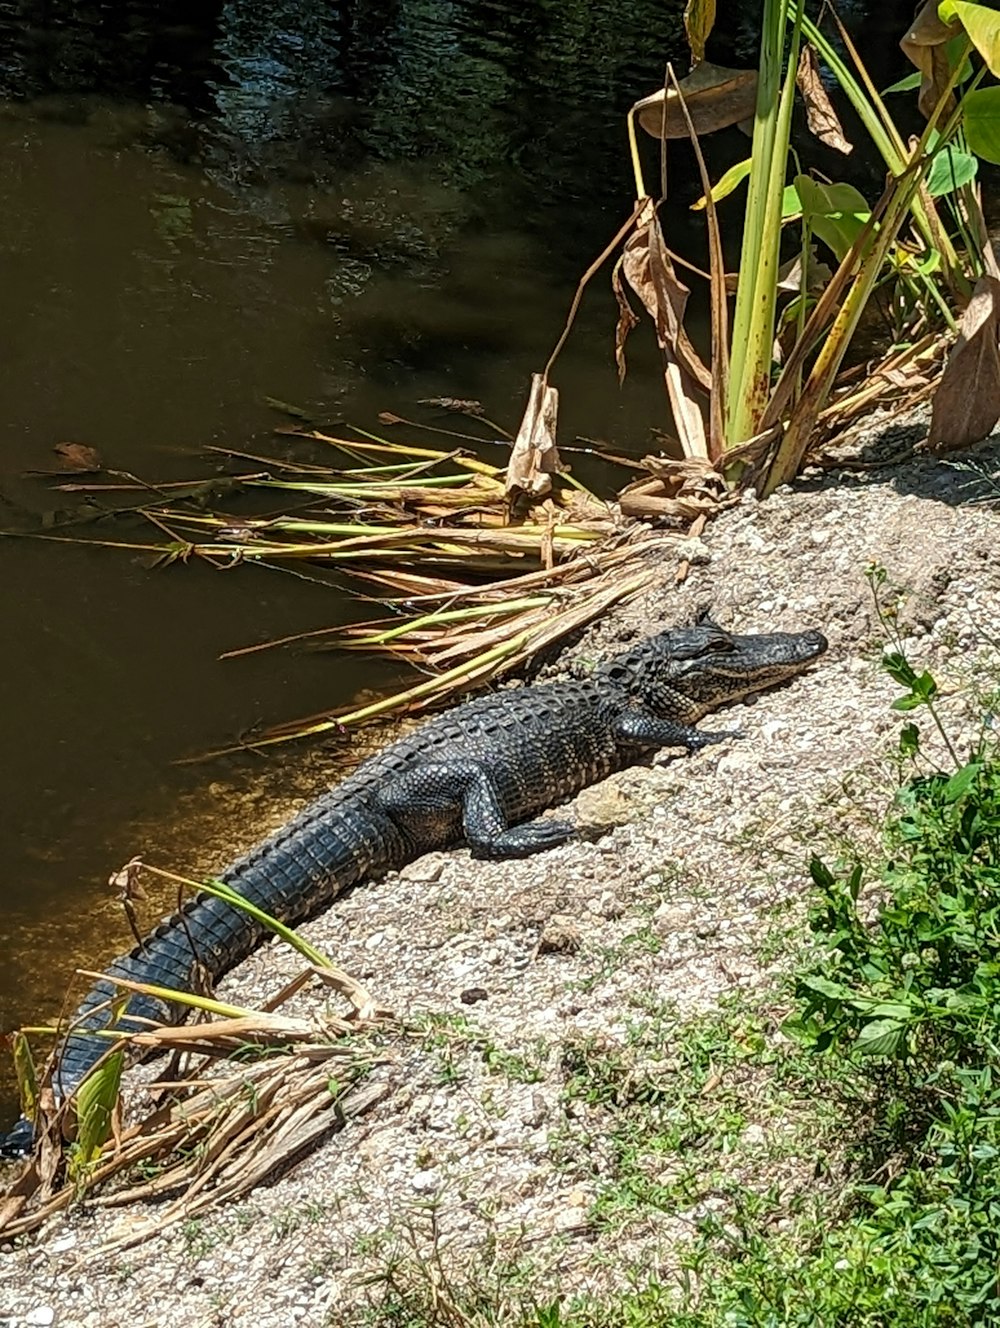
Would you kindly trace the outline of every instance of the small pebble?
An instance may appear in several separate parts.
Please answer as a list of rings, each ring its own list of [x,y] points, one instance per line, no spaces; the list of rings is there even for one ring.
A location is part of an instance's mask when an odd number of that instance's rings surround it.
[[[412,1174],[410,1182],[411,1188],[418,1194],[434,1194],[441,1186],[441,1175],[436,1169],[425,1169]]]

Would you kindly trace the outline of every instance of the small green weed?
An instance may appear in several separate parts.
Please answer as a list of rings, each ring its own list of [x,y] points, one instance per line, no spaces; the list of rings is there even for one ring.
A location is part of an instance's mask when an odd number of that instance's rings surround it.
[[[490,1072],[514,1082],[529,1084],[544,1080],[548,1048],[543,1039],[538,1039],[526,1050],[513,1051],[496,1043],[467,1016],[443,1012],[425,1012],[412,1021],[413,1028],[421,1037],[424,1050],[434,1053],[438,1059],[439,1081],[443,1084],[459,1084],[465,1079],[464,1055],[477,1052]]]
[[[593,1224],[620,1228],[658,1213],[670,1217],[736,1185],[733,1159],[744,1156],[752,1137],[771,1159],[796,1147],[795,1123],[808,1103],[814,1146],[822,1132],[812,1103],[817,1099],[829,1107],[829,1128],[833,1127],[836,1093],[826,1082],[818,1092],[817,1080],[826,1070],[805,1052],[790,1048],[768,1015],[737,993],[718,1010],[693,1019],[662,1007],[628,1024],[624,1039],[588,1038],[565,1046],[563,1057],[563,1121],[550,1137],[550,1155],[569,1172],[586,1175],[597,1190],[590,1216]],[[784,1128],[769,1135],[760,1126],[760,1121],[780,1119]]]
[[[584,993],[590,993],[602,982],[610,978],[633,954],[640,953],[655,955],[662,949],[662,939],[651,926],[642,926],[636,931],[625,936],[616,945],[599,948],[598,953],[599,964],[597,968],[574,985],[576,989]]]
[[[482,1221],[481,1238],[474,1249],[456,1251],[441,1231],[436,1206],[427,1204],[419,1213],[406,1214],[366,1250],[377,1258],[377,1269],[359,1281],[366,1303],[360,1314],[347,1317],[346,1322],[377,1328],[561,1328],[560,1306],[545,1296],[535,1299],[542,1269],[519,1249],[516,1237],[502,1243],[491,1220]],[[345,1324],[341,1309],[331,1323]]]

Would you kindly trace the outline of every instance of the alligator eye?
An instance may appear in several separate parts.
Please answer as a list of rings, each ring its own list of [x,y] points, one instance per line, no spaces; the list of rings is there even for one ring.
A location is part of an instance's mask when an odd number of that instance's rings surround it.
[[[730,638],[723,636],[719,636],[708,641],[706,647],[707,651],[716,653],[721,652],[730,652],[735,648],[734,644]]]

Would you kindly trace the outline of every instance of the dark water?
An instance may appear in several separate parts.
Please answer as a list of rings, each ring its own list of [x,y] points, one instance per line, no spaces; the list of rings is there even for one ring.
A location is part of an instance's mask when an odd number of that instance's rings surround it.
[[[677,42],[677,7],[650,0],[622,16],[615,5],[253,3],[237,4],[0,4],[0,401],[0,526],[26,531],[73,514],[74,499],[23,472],[54,467],[53,445],[70,439],[97,447],[106,465],[160,481],[210,474],[205,445],[281,450],[265,395],[295,403],[330,424],[345,419],[371,428],[380,409],[421,414],[417,397],[478,396],[503,423],[516,425],[530,372],[541,367],[560,329],[577,277],[632,207],[619,112],[657,80],[663,52]],[[276,652],[220,663],[218,653],[233,646],[341,621],[358,613],[336,581],[325,587],[250,568],[224,575],[199,566],[152,572],[137,555],[11,538],[0,542],[0,658],[3,731],[0,1028],[53,1014],[74,963],[102,961],[128,938],[106,882],[109,872],[135,851],[167,845],[183,859],[182,809],[199,786],[230,777],[229,767],[177,767],[177,757],[231,740],[255,721],[299,717],[389,680],[385,668],[350,656]],[[652,376],[618,396],[609,346],[615,311],[602,282],[561,365],[565,428],[639,443],[663,412]],[[253,765],[255,777],[283,786],[288,767],[279,760]],[[148,527],[116,522],[114,538],[150,538]]]
[[[679,0],[483,3],[413,0],[381,4],[249,0],[227,3],[0,3],[0,526],[24,531],[73,515],[75,500],[23,472],[53,467],[53,445],[69,439],[98,447],[106,465],[161,481],[206,475],[205,445],[276,449],[266,395],[298,404],[322,422],[373,425],[379,409],[412,415],[421,396],[479,397],[507,427],[517,425],[530,372],[541,368],[560,330],[577,278],[629,213],[633,195],[622,120],[627,105],[659,85],[665,58],[683,59]],[[0,1028],[52,1013],[74,962],[104,959],[127,939],[104,882],[153,824],[176,825],[176,807],[220,770],[174,766],[177,757],[231,740],[256,720],[290,718],[331,706],[388,680],[384,667],[350,656],[271,653],[220,663],[225,648],[340,621],[358,614],[335,579],[323,587],[265,571],[214,572],[199,566],[152,572],[136,555],[9,538],[0,542],[2,945]],[[619,395],[610,351],[615,309],[603,277],[588,298],[556,377],[563,396],[561,426],[637,451],[664,417],[652,347],[635,337],[630,381]],[[689,161],[675,178],[674,240],[691,250],[696,227],[684,206],[698,191]],[[750,46],[753,20],[717,56]],[[148,529],[117,522],[114,536],[148,538]],[[254,767],[279,784],[287,768],[279,761]]]

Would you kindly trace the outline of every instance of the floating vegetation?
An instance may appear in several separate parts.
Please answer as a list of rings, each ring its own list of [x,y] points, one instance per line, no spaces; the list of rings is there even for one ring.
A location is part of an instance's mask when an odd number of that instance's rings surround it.
[[[137,490],[163,498],[155,505],[138,505],[134,476],[120,485],[94,485],[93,494],[128,503],[107,509],[111,519],[127,512],[152,524],[159,537],[145,542],[89,536],[87,543],[143,552],[155,568],[199,560],[221,569],[243,564],[290,569],[313,565],[347,571],[371,588],[365,598],[386,608],[388,617],[231,650],[228,657],[294,642],[384,654],[423,673],[421,680],[384,699],[328,711],[252,735],[240,747],[264,745],[343,729],[373,718],[425,709],[508,672],[600,615],[610,605],[648,586],[651,575],[674,575],[679,546],[691,524],[731,499],[708,463],[650,457],[624,464],[643,475],[626,486],[617,502],[602,501],[568,473],[554,448],[555,394],[536,376],[526,421],[503,468],[457,447],[446,450],[393,442],[367,433],[354,440],[294,427],[280,431],[338,451],[338,465],[229,452],[231,460],[251,461],[260,469],[226,480],[225,497],[280,496],[283,511],[258,516],[210,509],[215,500],[203,484]],[[42,538],[78,539],[52,532]]]

